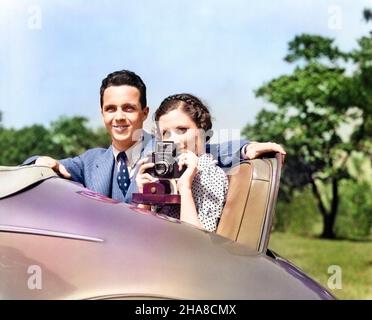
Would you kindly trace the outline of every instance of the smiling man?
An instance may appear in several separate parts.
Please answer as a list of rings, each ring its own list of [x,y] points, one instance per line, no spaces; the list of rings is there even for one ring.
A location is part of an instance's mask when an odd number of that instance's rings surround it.
[[[112,144],[108,149],[102,148],[96,148],[88,150],[80,156],[59,160],[46,156],[35,156],[26,160],[24,164],[35,164],[48,166],[61,175],[80,183],[90,189],[119,201],[130,203],[132,198],[132,193],[137,191],[135,179],[136,174],[139,168],[138,161],[152,151],[155,137],[143,130],[143,124],[149,113],[146,96],[146,86],[140,77],[133,72],[126,70],[110,73],[102,82],[100,93],[101,112],[105,126],[112,139]],[[242,159],[251,159],[266,151],[278,151],[284,153],[283,149],[277,144],[259,143],[249,144],[246,140],[233,143],[229,142],[218,145],[211,145],[207,150],[213,150],[213,153],[219,161],[219,166],[224,166],[228,163],[238,162]]]
[[[118,150],[124,151],[130,148],[137,139],[132,139],[141,129],[142,131],[143,124],[147,117],[149,112],[149,107],[142,107],[140,91],[133,86],[127,85],[121,85],[117,86],[111,86],[103,90],[102,109],[101,111],[106,129],[112,138],[112,146]]]

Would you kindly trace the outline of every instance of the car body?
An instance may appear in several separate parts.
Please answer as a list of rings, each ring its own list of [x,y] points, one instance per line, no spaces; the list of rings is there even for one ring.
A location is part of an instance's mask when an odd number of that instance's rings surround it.
[[[136,206],[118,202],[89,190],[79,184],[57,177],[50,168],[31,166],[30,167],[4,168],[0,169],[0,180],[4,190],[0,204],[0,299],[131,299],[135,298],[190,299],[335,299],[330,293],[291,263],[269,250],[255,250],[246,245],[215,233],[211,233],[175,219],[137,208]]]

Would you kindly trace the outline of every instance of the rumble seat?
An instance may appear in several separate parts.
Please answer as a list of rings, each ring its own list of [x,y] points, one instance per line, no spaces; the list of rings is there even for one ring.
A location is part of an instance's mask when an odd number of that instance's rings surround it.
[[[281,167],[282,159],[280,153],[270,157],[246,161],[233,168],[228,172],[229,180],[229,188],[225,206],[216,233],[245,245],[259,252],[265,252],[268,244],[275,208],[279,185]]]
[[[34,184],[49,178],[58,176],[53,170],[48,167],[35,165],[31,165],[29,166],[0,166],[0,199],[9,196],[18,192]]]

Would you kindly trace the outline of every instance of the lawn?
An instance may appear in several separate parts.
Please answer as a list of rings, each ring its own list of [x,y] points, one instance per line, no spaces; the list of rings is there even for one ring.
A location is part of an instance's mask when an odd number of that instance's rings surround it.
[[[372,300],[372,241],[361,242],[341,240],[326,240],[314,238],[307,238],[285,233],[274,232],[271,236],[269,248],[292,262],[321,284],[331,292],[339,299],[367,299]],[[338,289],[330,290],[327,285],[329,277],[333,276],[328,271],[328,266],[335,265],[341,267],[342,277],[342,289]]]

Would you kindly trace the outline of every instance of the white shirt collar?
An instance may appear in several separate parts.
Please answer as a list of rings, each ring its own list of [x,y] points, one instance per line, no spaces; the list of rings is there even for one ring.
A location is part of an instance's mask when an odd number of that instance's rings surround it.
[[[138,141],[128,149],[126,150],[125,151],[127,158],[127,165],[129,170],[131,170],[136,164],[140,159],[143,145],[143,139],[141,138],[142,139],[138,139]],[[115,159],[116,164],[117,162],[117,157],[120,152],[119,150],[114,147],[114,145],[112,145],[113,154]]]

